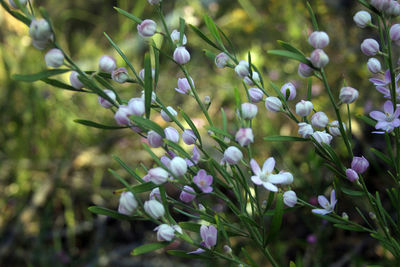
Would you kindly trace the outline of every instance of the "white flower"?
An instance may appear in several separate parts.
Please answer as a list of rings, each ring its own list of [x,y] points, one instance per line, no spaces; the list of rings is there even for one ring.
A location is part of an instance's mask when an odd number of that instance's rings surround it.
[[[323,209],[313,209],[312,212],[316,214],[325,215],[334,211],[334,208],[337,202],[335,195],[335,190],[332,190],[330,196],[330,203],[328,200],[325,196],[322,195],[318,196],[318,201],[320,205]]]
[[[257,162],[253,159],[251,159],[250,164],[252,170],[255,175],[250,178],[256,185],[262,185],[268,190],[273,192],[277,192],[278,188],[273,184],[287,184],[289,179],[294,177],[285,172],[277,174],[272,174],[275,165],[275,161],[273,157],[269,157],[264,163],[261,170]]]

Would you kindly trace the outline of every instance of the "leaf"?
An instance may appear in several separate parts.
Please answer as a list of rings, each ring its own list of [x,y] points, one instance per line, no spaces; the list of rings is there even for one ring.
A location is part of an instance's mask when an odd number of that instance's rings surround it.
[[[87,209],[90,211],[90,212],[101,215],[105,215],[105,216],[120,220],[136,220],[136,218],[132,216],[129,216],[119,213],[116,211],[101,207],[96,206],[92,206]]]
[[[112,156],[120,165],[122,167],[133,177],[140,183],[143,183],[143,181],[140,176],[137,175],[135,171],[134,171],[127,165],[118,157],[116,155],[112,155]]]
[[[136,194],[141,193],[148,192],[157,187],[158,187],[157,185],[152,182],[145,182],[145,183],[130,187],[131,191]]]
[[[12,75],[12,79],[25,82],[32,82],[40,80],[53,76],[65,73],[71,71],[68,69],[52,69],[50,70],[45,70],[45,71],[34,74],[24,74],[26,75],[20,74],[16,74]]]
[[[179,225],[182,229],[187,230],[193,232],[199,233],[200,231],[200,229],[201,225],[196,223],[190,222],[180,222]]]
[[[278,193],[277,195],[276,193],[276,201],[275,212],[270,226],[268,235],[266,243],[267,243],[273,239],[279,232],[282,223],[283,213],[284,204],[283,201],[283,195],[282,193]]]
[[[373,154],[374,154],[383,161],[390,166],[391,162],[390,158],[383,153],[374,148],[370,148],[371,152],[373,152]]]
[[[132,20],[138,24],[142,23],[142,20],[139,18],[124,10],[117,7],[114,7],[115,10],[119,13],[123,15]]]
[[[144,87],[145,95],[145,108],[146,118],[148,119],[150,116],[151,107],[152,95],[152,90],[153,86],[152,81],[152,74],[151,61],[149,53],[147,53],[146,52],[144,61],[145,71]]]
[[[264,140],[269,141],[301,141],[309,141],[309,139],[304,138],[300,137],[290,136],[267,136],[269,137],[264,137]]]
[[[179,20],[180,24],[179,30],[180,34],[179,39],[179,44],[181,45],[183,44],[183,40],[185,27],[185,21],[181,16]]]
[[[350,231],[362,232],[366,231],[360,227],[352,225],[336,224],[333,225],[333,226],[338,228]]]
[[[251,265],[249,266],[255,267],[259,266],[251,257],[245,247],[242,247],[241,250],[246,258],[248,263]]]
[[[223,136],[227,137],[231,139],[233,139],[232,135],[228,133],[221,129],[211,126],[205,126],[206,129],[209,130],[213,131],[214,133],[219,134]]]
[[[79,92],[92,93],[92,92],[81,89],[77,89],[69,85],[54,79],[44,78],[39,80],[45,82],[45,83],[61,89],[73,91]]]
[[[216,40],[219,45],[223,48],[224,46],[222,40],[216,27],[213,21],[208,15],[209,14],[205,14],[204,16],[204,20],[206,25],[210,32]]]
[[[357,118],[362,120],[367,124],[373,127],[375,127],[375,126],[377,122],[369,117],[368,117],[364,115],[356,115]]]
[[[207,49],[203,49],[204,54],[211,60],[214,61],[216,56],[215,53],[214,53]]]
[[[129,127],[123,126],[111,126],[103,125],[92,121],[86,120],[78,119],[73,121],[76,123],[78,123],[87,126],[95,128],[111,130],[122,129],[127,128]]]
[[[319,217],[324,220],[334,223],[338,224],[342,224],[343,223],[342,220],[337,219],[328,215],[322,215],[313,213],[315,216]]]
[[[136,124],[142,128],[149,130],[153,130],[164,138],[165,138],[165,134],[162,128],[156,123],[148,119],[134,115],[130,117]]]
[[[131,255],[136,256],[140,255],[157,250],[165,247],[171,243],[169,242],[157,242],[159,243],[155,243],[145,244],[134,249],[131,253]]]
[[[340,188],[342,192],[348,195],[353,196],[359,197],[364,195],[364,192],[350,189],[342,186],[341,188]]]
[[[284,50],[268,50],[267,52],[268,54],[280,56],[290,58],[306,64],[308,65],[312,65],[311,64],[308,59],[304,56],[296,53]]]
[[[188,25],[191,27],[191,28],[196,34],[210,45],[219,50],[218,46],[205,35],[200,29],[195,26],[191,24]]]
[[[315,31],[318,31],[318,25],[315,15],[309,2],[306,3],[306,4],[308,11],[310,15],[311,20]]]
[[[301,52],[301,51],[290,44],[286,42],[280,40],[276,41],[284,48],[289,51],[300,55],[304,57],[306,56]]]
[[[28,26],[29,27],[31,23],[31,19],[26,17],[22,14],[21,13],[10,9],[8,5],[3,1],[0,1],[1,4],[6,11],[12,16],[18,20],[22,22]]]
[[[239,218],[243,221],[244,221],[248,224],[252,225],[254,227],[259,227],[259,226],[255,221],[248,217],[246,216],[248,215],[239,215]]]

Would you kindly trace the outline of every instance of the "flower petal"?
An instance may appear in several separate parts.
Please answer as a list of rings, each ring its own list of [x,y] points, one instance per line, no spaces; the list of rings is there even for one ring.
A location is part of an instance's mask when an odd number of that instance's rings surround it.
[[[325,196],[321,195],[319,196],[318,197],[318,202],[320,206],[324,208],[328,206],[330,205],[328,204],[330,204],[328,200]]]
[[[336,198],[335,191],[334,188],[331,192],[330,197],[330,201],[331,205],[335,206],[331,203],[337,202],[336,201]]]
[[[203,253],[206,251],[204,249],[198,248],[197,250],[186,253],[189,254],[198,254]]]
[[[257,162],[255,161],[257,160],[251,159],[250,161],[250,165],[252,170],[255,175],[260,175],[261,171],[261,170]]]
[[[324,209],[312,209],[312,213],[321,215],[325,215],[331,212],[332,211],[328,211]]]
[[[288,178],[285,174],[272,174],[268,176],[268,181],[273,184],[282,184],[286,182]]]
[[[252,176],[251,179],[253,183],[257,185],[261,185],[263,182],[260,178],[259,176]]]
[[[262,185],[268,190],[274,192],[278,192],[278,188],[276,186],[269,182],[263,182]]]
[[[383,108],[385,113],[392,114],[393,114],[394,110],[392,101],[389,100],[385,102]]]
[[[272,157],[269,158],[264,162],[262,170],[264,173],[269,172],[267,173],[272,173],[274,169],[275,163],[275,159]]]
[[[386,116],[383,112],[379,111],[373,111],[369,113],[370,117],[371,117],[376,120],[379,121],[385,120],[386,118]]]

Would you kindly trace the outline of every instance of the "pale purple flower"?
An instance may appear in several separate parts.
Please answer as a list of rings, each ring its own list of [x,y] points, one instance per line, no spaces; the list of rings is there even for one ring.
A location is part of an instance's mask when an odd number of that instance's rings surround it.
[[[178,79],[178,88],[175,88],[176,91],[182,94],[189,94],[191,92],[191,88],[188,80],[186,79],[188,78],[182,78]],[[194,83],[192,78],[190,77],[189,77],[193,86],[194,88]]]
[[[357,172],[350,168],[347,168],[345,174],[346,172],[346,176],[349,181],[353,182],[357,180],[359,178]]]
[[[369,162],[368,161],[364,156],[360,157],[358,157],[354,156],[352,161],[351,166],[352,169],[358,173],[360,173],[360,174],[365,172],[369,166]]]
[[[242,146],[247,146],[254,142],[254,136],[251,128],[240,128],[237,132],[235,136],[235,141],[236,141]]]
[[[197,175],[193,177],[193,181],[199,188],[202,192],[207,193],[211,193],[213,190],[212,186],[213,178],[211,175],[207,175],[206,171],[204,169],[200,169],[197,174]]]
[[[191,145],[195,144],[195,143],[197,139],[196,135],[194,134],[193,130],[189,129],[184,129],[183,133],[181,135],[182,139],[186,145]]]
[[[274,170],[275,163],[275,159],[273,157],[269,157],[264,163],[262,169],[260,167],[257,162],[253,159],[251,159],[250,164],[252,170],[254,174],[255,175],[251,177],[251,180],[257,185],[262,185],[268,190],[274,192],[278,192],[278,188],[274,185],[277,184],[283,184],[287,183],[289,176],[285,174],[287,173],[271,174]]]
[[[400,119],[398,118],[400,114],[400,108],[398,105],[394,111],[393,104],[390,100],[389,100],[384,103],[383,107],[384,111],[385,112],[378,111],[374,111],[370,112],[370,116],[377,121],[377,123],[374,127],[378,130],[383,130],[389,133],[393,131],[393,129],[400,126]]]
[[[110,108],[114,105],[111,103],[107,100],[102,97],[99,96],[98,99],[98,103],[105,108]],[[106,89],[102,91],[107,95],[114,101],[116,100],[116,95],[113,90]]]
[[[335,206],[337,202],[335,194],[335,190],[332,190],[330,196],[330,203],[328,200],[325,196],[321,195],[318,196],[318,202],[322,209],[313,209],[312,212],[316,214],[325,215],[334,211]]]
[[[202,245],[207,248],[210,249],[216,245],[217,241],[217,237],[218,231],[215,226],[212,225],[208,226],[202,225],[200,229],[200,235],[203,241],[202,243],[203,243]]]
[[[162,201],[160,192],[159,187],[157,187],[153,189],[150,194],[149,197],[150,200],[155,200]]]
[[[186,185],[183,189],[180,194],[180,200],[186,203],[188,203],[192,201],[196,198],[196,194],[194,189],[191,187]]]
[[[165,224],[162,224],[160,225],[153,230],[156,231],[157,231],[157,240],[160,241],[168,241],[166,242],[172,241],[172,240],[175,236],[175,232],[174,228],[169,225]]]
[[[191,58],[190,54],[184,46],[181,46],[176,48],[173,54],[173,58],[178,64],[183,65],[189,62]]]

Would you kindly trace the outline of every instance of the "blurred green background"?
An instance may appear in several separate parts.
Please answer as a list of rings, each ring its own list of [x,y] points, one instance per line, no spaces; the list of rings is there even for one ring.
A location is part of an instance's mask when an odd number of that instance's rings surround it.
[[[74,119],[87,119],[110,125],[114,124],[112,113],[98,105],[95,95],[73,93],[59,90],[41,82],[31,84],[13,81],[10,75],[40,72],[46,68],[43,58],[44,53],[33,48],[25,26],[0,9],[0,265],[5,266],[153,266],[186,266],[185,262],[160,252],[136,258],[129,255],[131,250],[144,242],[154,241],[153,225],[137,222],[122,222],[92,214],[86,209],[94,204],[116,210],[119,198],[112,193],[123,186],[107,171],[111,167],[130,181],[134,182],[111,157],[114,153],[133,168],[142,163],[151,167],[151,158],[142,149],[140,137],[129,130],[113,131],[97,130],[74,123]],[[167,22],[171,29],[178,27],[179,17],[203,29],[202,15],[209,14],[231,39],[240,57],[246,60],[247,52],[251,50],[253,63],[260,69],[265,81],[272,80],[279,86],[291,80],[298,86],[298,100],[306,98],[306,81],[297,75],[297,63],[266,54],[267,50],[279,48],[276,40],[288,41],[308,54],[312,51],[306,37],[312,31],[304,0],[179,0],[165,2]],[[115,1],[96,0],[81,1],[35,0],[34,7],[44,6],[53,20],[59,42],[83,70],[97,70],[98,59],[105,54],[116,56],[119,66],[124,66],[124,62],[110,46],[102,32],[107,32],[128,56],[137,70],[143,69],[143,56],[148,46],[137,34],[136,25],[116,12],[112,7],[117,6],[139,17],[156,19],[156,11],[145,0],[131,1],[127,0]],[[286,215],[283,231],[272,249],[280,262],[285,265],[291,260],[310,266],[362,266],[366,264],[388,264],[391,258],[377,243],[364,234],[351,234],[324,224],[305,209],[298,209]],[[366,57],[359,52],[359,42],[374,33],[356,28],[351,18],[360,7],[355,1],[320,1],[311,1],[321,26],[332,38],[327,51],[331,61],[327,68],[328,78],[336,96],[344,82],[360,90],[360,100],[352,109],[356,115],[380,106],[383,101],[367,80]],[[276,156],[279,168],[289,170],[295,174],[294,190],[306,200],[323,192],[332,181],[333,175],[324,168],[311,147],[296,143],[267,143],[261,138],[270,135],[297,135],[297,127],[281,114],[270,114],[260,102],[258,115],[255,123],[257,160],[261,163],[267,156]],[[187,28],[188,47],[193,57],[188,67],[201,97],[211,96],[212,102],[210,109],[211,116],[219,119],[219,110],[223,106],[229,118],[234,120],[233,89],[238,86],[243,93],[241,82],[231,69],[218,69],[202,52],[202,48],[212,49]],[[162,57],[158,95],[166,104],[184,109],[201,125],[206,122],[192,100],[175,92],[177,78],[183,77],[178,68]],[[366,142],[377,147],[381,145],[378,140],[363,134],[365,129],[356,119],[353,123],[357,153],[369,155],[363,148]],[[318,110],[330,106],[320,83],[313,84],[314,105]],[[131,85],[116,85],[121,96],[128,98],[140,96],[140,88]],[[349,216],[357,216],[348,208],[354,205],[351,200],[339,200],[339,210],[348,212]],[[306,243],[309,235],[317,236],[318,243]],[[380,182],[372,182],[370,187],[380,189]],[[202,266],[208,263],[193,262],[190,264]],[[266,264],[258,255],[254,256],[262,264]],[[68,83],[68,75],[60,76]],[[161,118],[156,117],[156,121],[163,125]],[[173,196],[179,192],[168,192]]]

